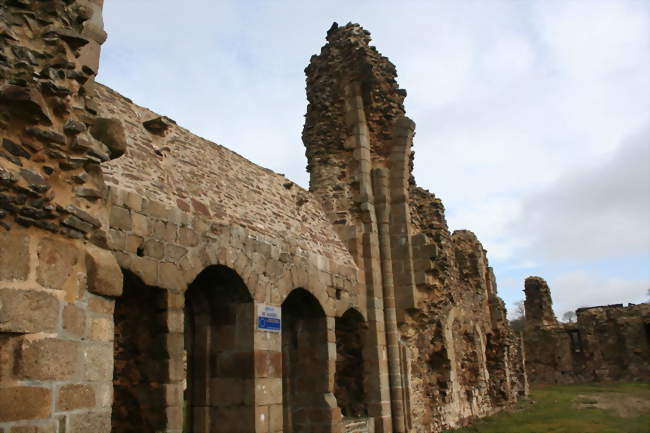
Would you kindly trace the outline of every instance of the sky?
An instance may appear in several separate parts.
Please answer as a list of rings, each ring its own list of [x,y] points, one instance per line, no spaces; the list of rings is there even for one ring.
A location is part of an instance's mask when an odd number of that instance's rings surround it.
[[[258,164],[284,174],[305,188],[309,186],[301,134],[306,106],[304,69],[312,55],[319,52],[331,23],[357,22],[372,33],[373,44],[397,66],[399,85],[407,90],[406,114],[417,123],[414,142],[416,182],[443,200],[450,229],[473,230],[485,246],[502,295],[511,313],[515,302],[523,298],[523,281],[529,274],[545,277],[552,291],[556,315],[584,306],[648,301],[650,285],[650,2],[646,0],[491,0],[367,1],[312,1],[112,0],[104,3],[104,21],[109,37],[103,47],[98,80],[144,106],[173,119],[196,134],[225,146]]]

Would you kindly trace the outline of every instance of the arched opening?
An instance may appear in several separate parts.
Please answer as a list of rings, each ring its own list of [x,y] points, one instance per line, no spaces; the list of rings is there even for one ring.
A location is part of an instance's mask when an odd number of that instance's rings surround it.
[[[114,315],[115,330],[114,341],[114,374],[113,379],[114,397],[112,411],[112,432],[117,433],[159,431],[165,427],[165,394],[163,385],[166,381],[164,369],[159,367],[165,363],[165,331],[160,320],[159,307],[163,290],[145,285],[137,276],[123,269],[124,280],[123,295],[116,300]]]
[[[366,403],[364,360],[364,347],[366,339],[367,326],[361,314],[353,309],[349,309],[339,318],[335,319],[335,330],[337,354],[334,393],[339,407],[344,418],[366,418],[368,414]]]
[[[189,287],[185,296],[185,338],[187,379],[184,393],[185,409],[184,431],[198,433],[248,433],[254,431],[255,404],[254,399],[253,301],[244,283],[235,271],[223,266],[211,266],[200,273]]]
[[[282,305],[282,328],[283,410],[284,433],[313,433],[324,431],[323,427],[331,424],[331,412],[325,401],[325,395],[329,390],[327,327],[326,316],[317,299],[304,289],[296,289],[290,293]]]

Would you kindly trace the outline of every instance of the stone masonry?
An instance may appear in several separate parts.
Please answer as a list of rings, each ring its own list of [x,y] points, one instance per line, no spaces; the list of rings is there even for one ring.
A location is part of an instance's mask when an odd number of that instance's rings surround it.
[[[530,381],[534,383],[577,383],[599,381],[633,381],[650,380],[650,304],[613,305],[581,308],[576,311],[577,319],[575,323],[559,323],[553,314],[550,290],[546,282],[541,277],[528,277],[525,282],[526,298],[525,302],[526,320],[525,329],[526,363]]]
[[[383,432],[434,432],[490,413],[528,393],[521,341],[508,327],[503,302],[497,297],[494,277],[483,248],[470,231],[448,232],[443,205],[433,194],[416,186],[412,174],[413,154],[411,150],[415,124],[405,116],[403,104],[406,92],[397,85],[395,67],[371,45],[369,33],[354,23],[341,27],[334,24],[327,34],[327,43],[306,69],[308,106],[303,136],[311,179],[310,190],[317,196],[334,228],[344,242],[361,271],[360,282],[366,293],[369,338],[385,360],[372,376],[375,384],[368,387],[368,414],[376,419],[375,430]]]
[[[448,232],[441,200],[416,185],[412,175],[414,123],[404,115],[405,91],[397,87],[395,67],[370,44],[370,34],[356,24],[332,25],[323,48],[306,69],[308,106],[303,136],[311,178],[309,191],[221,146],[196,136],[169,119],[142,107],[95,81],[103,41],[102,0],[1,0],[0,15],[0,433],[216,432],[297,433],[438,432],[506,407],[528,393],[522,342],[510,329],[484,249],[471,231]],[[281,314],[281,327],[265,329],[261,316]]]

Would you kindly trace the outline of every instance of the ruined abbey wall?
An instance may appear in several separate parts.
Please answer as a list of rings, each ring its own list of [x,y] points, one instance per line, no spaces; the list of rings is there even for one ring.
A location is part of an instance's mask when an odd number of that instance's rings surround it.
[[[406,93],[397,86],[395,67],[369,44],[369,34],[357,25],[332,26],[327,44],[306,70],[309,105],[303,135],[311,177],[310,191],[180,127],[174,121],[142,107],[95,81],[104,34],[101,16],[102,0],[7,0],[0,3],[0,391],[0,433],[151,432],[256,432],[260,433],[377,432],[437,432],[498,410],[528,392],[521,343],[508,327],[485,251],[471,231],[448,232],[441,201],[413,184],[411,147],[415,124],[405,116],[402,103]]]
[[[438,431],[490,413],[528,393],[521,341],[508,327],[503,302],[497,297],[495,280],[484,249],[473,233],[466,231],[448,232],[441,201],[427,191],[416,186],[412,175],[414,123],[405,116],[403,104],[406,92],[397,86],[395,66],[370,45],[370,34],[357,25],[350,24],[343,27],[333,26],[327,34],[328,42],[307,68],[307,91],[309,103],[303,135],[311,178],[310,189],[322,202],[331,222],[344,240],[360,268],[367,292],[369,317],[383,301],[384,313],[395,307],[395,314],[383,314],[387,335],[386,346],[390,375],[387,381],[391,394],[381,398],[390,398],[393,425],[387,431]]]
[[[526,302],[526,318],[525,331],[526,361],[529,380],[534,383],[575,383],[599,381],[625,381],[648,380],[650,375],[650,304],[613,305],[581,308],[576,311],[577,319],[575,323],[559,323],[553,314],[550,290],[546,282],[541,277],[528,277],[525,282]]]

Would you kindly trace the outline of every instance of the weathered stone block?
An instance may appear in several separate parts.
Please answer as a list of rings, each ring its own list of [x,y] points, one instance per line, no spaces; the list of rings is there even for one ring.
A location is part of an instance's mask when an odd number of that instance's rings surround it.
[[[87,245],[86,252],[86,265],[88,276],[88,290],[99,295],[112,296],[120,296],[122,292],[123,279],[121,270],[114,256],[110,251],[98,248],[92,245]]]
[[[83,345],[81,349],[82,357],[84,361],[84,368],[85,370],[83,376],[85,380],[92,381],[108,381],[112,380],[113,370],[113,347],[111,344],[103,343],[94,343],[90,342]]]
[[[95,392],[92,386],[84,384],[75,384],[71,385],[64,385],[59,389],[58,398],[56,404],[57,411],[65,411],[91,407],[95,407]]]
[[[51,389],[40,387],[36,387],[27,386],[21,387],[0,388],[0,422],[47,418],[51,415],[52,397]]]
[[[158,286],[164,288],[180,290],[186,288],[186,283],[184,279],[184,274],[178,265],[171,263],[160,263],[158,267]]]
[[[56,422],[50,422],[52,423],[33,425],[27,425],[13,426],[10,431],[10,433],[56,433]]]
[[[0,289],[0,332],[18,332],[22,333],[53,332],[58,324],[59,302],[57,298],[47,293],[29,290]]]
[[[155,258],[161,260],[164,256],[164,244],[161,242],[152,239],[148,239],[144,244],[144,255]]]
[[[118,206],[112,206],[109,215],[110,227],[126,231],[130,231],[132,227],[132,221],[129,210]]]
[[[129,269],[138,276],[141,280],[147,284],[151,285],[155,285],[157,281],[158,269],[158,262],[152,259],[143,257],[132,256],[130,261],[130,265]]]
[[[103,408],[111,408],[113,401],[113,388],[114,386],[112,382],[103,382],[95,385],[95,391],[97,406]]]
[[[88,301],[88,309],[93,312],[105,314],[113,314],[115,305],[115,301],[110,298],[106,298],[90,294]]]
[[[181,227],[179,231],[179,243],[186,246],[195,246],[198,244],[199,238],[198,234],[195,231],[188,228]]]
[[[3,245],[0,249],[0,280],[25,280],[28,276],[30,267],[29,250],[29,239],[27,235],[11,231],[0,230],[0,245]]]
[[[143,211],[149,216],[163,220],[167,220],[169,212],[169,209],[163,204],[159,202],[150,200],[143,200]]]
[[[38,245],[38,255],[39,261],[37,269],[37,281],[42,285],[48,288],[58,290],[64,289],[64,285],[73,272],[75,266],[79,260],[79,251],[76,246],[69,242],[47,238],[43,238]]]
[[[255,357],[255,377],[261,377],[282,378],[282,356],[281,352],[267,351],[256,351],[254,355]]]
[[[127,142],[122,123],[118,119],[102,118],[97,118],[90,130],[92,136],[103,143],[109,148],[111,159],[117,158],[126,152]]]
[[[282,404],[282,380],[275,378],[260,378],[256,380],[256,404],[261,405]]]
[[[144,240],[142,236],[132,234],[128,234],[126,238],[126,251],[141,256],[144,254],[143,247]]]
[[[63,329],[68,332],[76,336],[82,337],[85,333],[85,314],[84,310],[76,306],[71,304],[67,304],[63,310]]]
[[[107,239],[109,248],[117,250],[125,250],[126,246],[126,236],[124,232],[113,229],[109,229]]]
[[[108,318],[93,318],[91,322],[89,334],[89,338],[93,340],[106,342],[113,341],[114,337],[114,333],[113,320]]]
[[[60,340],[52,338],[32,341],[24,341],[20,349],[20,355],[17,359],[18,375],[21,379],[42,380],[64,380],[69,379],[74,376],[79,369],[79,360],[78,351],[79,343],[71,341]]]
[[[255,432],[261,432],[266,433],[270,431],[269,422],[270,421],[269,416],[269,406],[259,406],[255,408]]]
[[[165,260],[171,261],[176,263],[180,261],[187,253],[187,249],[176,245],[170,244],[165,244]]]
[[[111,429],[111,417],[110,412],[88,412],[86,413],[75,413],[69,415],[69,429],[65,433],[110,433]]]
[[[132,229],[134,233],[143,236],[149,236],[149,230],[148,221],[146,216],[140,213],[132,212]]]
[[[269,406],[269,433],[277,433],[282,432],[283,426],[283,406],[280,404],[274,405]]]

